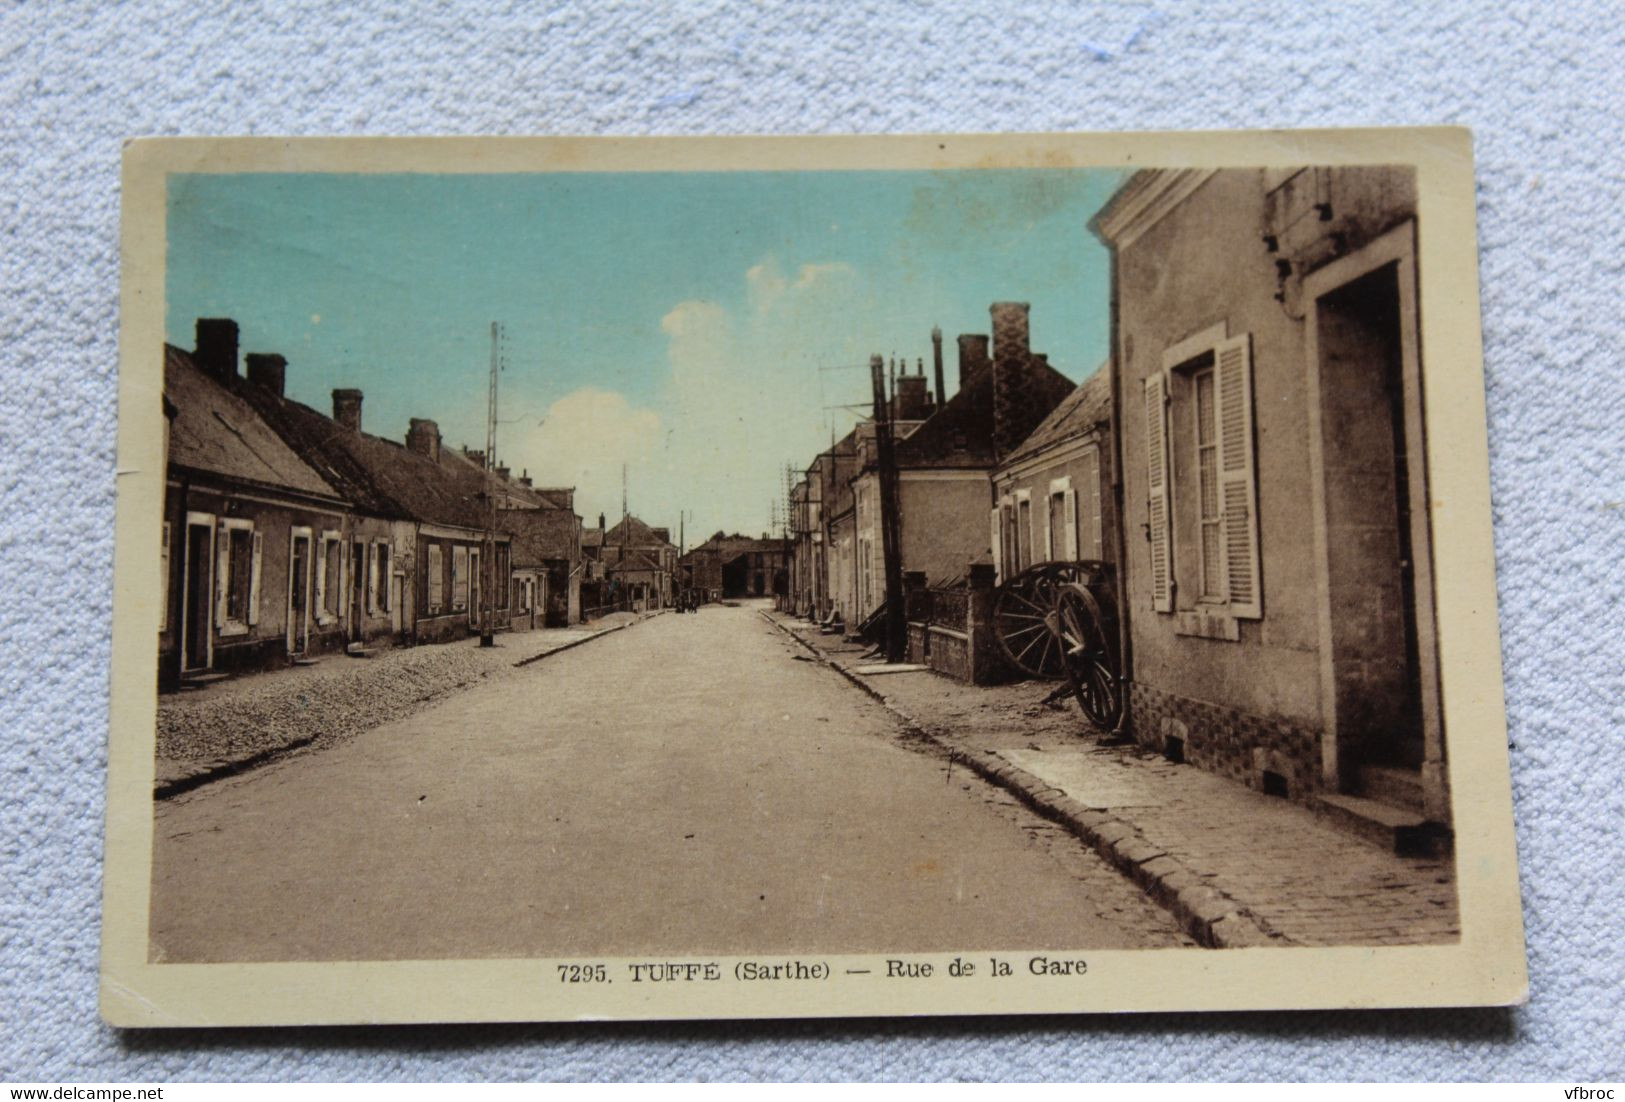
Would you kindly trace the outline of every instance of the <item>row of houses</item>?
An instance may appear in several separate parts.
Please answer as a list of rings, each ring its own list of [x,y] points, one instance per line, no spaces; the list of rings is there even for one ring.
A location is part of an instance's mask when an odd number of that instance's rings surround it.
[[[567,625],[583,618],[583,582],[637,576],[647,603],[669,593],[670,561],[647,580],[619,558],[606,562],[602,529],[584,534],[571,488],[537,486],[477,451],[445,446],[435,420],[412,418],[401,441],[365,432],[361,390],[334,389],[330,415],[286,396],[288,361],[278,354],[239,352],[238,326],[231,319],[199,319],[192,351],[165,345],[163,398],[168,464],[162,528],[159,680],[166,689],[236,671],[309,660],[324,652],[445,641],[485,633]]]
[[[1111,352],[1107,363],[1076,387],[1027,349],[1027,308],[1010,302],[991,307],[992,337],[960,336],[958,392],[943,394],[940,334],[934,333],[936,400],[922,409],[900,384],[888,399],[897,453],[900,558],[911,583],[950,591],[982,579],[998,586],[1037,563],[1091,560],[1109,563],[1121,624],[1122,731],[1146,747],[1275,794],[1308,801],[1384,838],[1394,822],[1442,829],[1450,820],[1438,675],[1422,410],[1414,172],[1398,166],[1290,170],[1144,170],[1131,175],[1089,224],[1111,254]],[[872,419],[814,459],[794,493],[791,608],[853,632],[885,603]],[[923,372],[897,382],[923,387]]]

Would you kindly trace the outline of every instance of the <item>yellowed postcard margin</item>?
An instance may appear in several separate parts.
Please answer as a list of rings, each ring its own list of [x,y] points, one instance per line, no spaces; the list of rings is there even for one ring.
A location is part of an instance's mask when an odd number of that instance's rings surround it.
[[[158,139],[130,142],[124,156],[117,508],[101,992],[102,1016],[115,1026],[149,1026],[448,1021],[738,1018],[1511,1004],[1528,995],[1511,804],[1493,563],[1470,133],[1462,128],[1042,135],[684,138]],[[153,964],[147,960],[152,845],[156,689],[153,671],[160,591],[153,574],[165,481],[161,404],[167,174],[190,172],[495,173],[609,171],[901,170],[1042,167],[1266,167],[1310,164],[1413,164],[1417,168],[1420,293],[1429,480],[1435,538],[1437,613],[1462,936],[1455,945],[1366,948],[1171,949],[1088,952],[1086,977],[951,975],[953,958],[981,961],[992,955],[1024,964],[1019,946],[978,946],[905,958],[935,965],[931,979],[744,983],[731,977],[740,957],[706,955],[729,982],[560,985],[554,959],[244,964]],[[882,954],[806,955],[834,970],[885,968]],[[606,958],[613,970],[634,958]]]

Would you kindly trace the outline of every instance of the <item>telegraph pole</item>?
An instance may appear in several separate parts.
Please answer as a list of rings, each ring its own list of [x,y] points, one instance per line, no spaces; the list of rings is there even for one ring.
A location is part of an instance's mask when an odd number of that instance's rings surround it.
[[[485,453],[485,483],[488,502],[487,521],[482,558],[481,626],[480,647],[494,647],[495,575],[495,539],[497,504],[495,478],[498,407],[498,380],[500,368],[500,350],[501,324],[494,320],[491,324],[491,348],[488,405],[487,445]]]
[[[885,606],[886,662],[899,663],[904,656],[906,641],[906,611],[903,604],[903,585],[898,522],[898,483],[890,411],[886,393],[885,363],[881,355],[871,357],[871,372],[876,429],[883,559],[885,574]]]

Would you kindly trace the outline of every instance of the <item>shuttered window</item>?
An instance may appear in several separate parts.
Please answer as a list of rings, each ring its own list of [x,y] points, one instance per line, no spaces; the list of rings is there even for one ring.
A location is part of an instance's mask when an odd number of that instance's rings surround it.
[[[1170,613],[1173,609],[1169,520],[1169,499],[1167,449],[1167,410],[1165,377],[1159,372],[1145,379],[1144,402],[1147,456],[1146,463],[1148,486],[1147,536],[1150,558],[1149,573],[1154,611]]]
[[[1219,465],[1219,493],[1221,505],[1224,580],[1231,614],[1239,618],[1260,618],[1262,614],[1258,528],[1256,514],[1256,469],[1254,451],[1252,387],[1249,336],[1245,335],[1221,342],[1215,351]]]
[[[432,543],[427,546],[426,563],[426,601],[430,615],[438,614],[442,611],[444,600],[444,556],[442,546],[437,543]]]

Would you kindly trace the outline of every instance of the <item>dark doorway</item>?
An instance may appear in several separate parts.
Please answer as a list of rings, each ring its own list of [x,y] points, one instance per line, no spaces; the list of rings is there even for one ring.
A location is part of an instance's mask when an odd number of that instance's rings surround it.
[[[722,565],[722,582],[723,598],[728,599],[744,597],[749,595],[750,568],[750,559],[748,554],[741,554]]]
[[[308,646],[309,615],[308,600],[310,588],[310,559],[311,537],[307,535],[294,535],[292,539],[290,558],[290,577],[288,631],[287,641],[290,655],[304,654]]]
[[[212,556],[213,546],[213,523],[189,524],[186,538],[184,620],[182,627],[182,671],[206,669],[209,665],[210,621],[213,586]]]
[[[1325,488],[1333,676],[1339,749],[1349,763],[1418,769],[1424,754],[1412,509],[1413,458],[1422,450],[1407,439],[1401,342],[1400,293],[1397,264],[1387,264],[1317,299],[1322,441]]]
[[[358,541],[352,543],[351,560],[351,576],[350,629],[349,636],[352,641],[360,641],[362,637],[362,620],[365,607],[365,600],[367,569],[365,546],[362,542]]]

